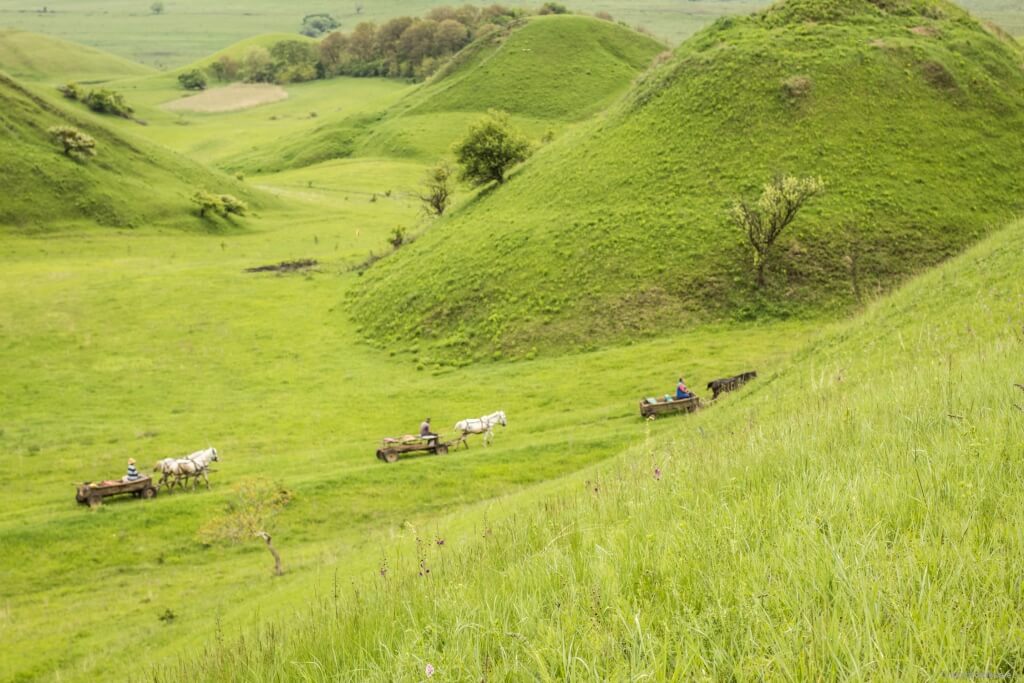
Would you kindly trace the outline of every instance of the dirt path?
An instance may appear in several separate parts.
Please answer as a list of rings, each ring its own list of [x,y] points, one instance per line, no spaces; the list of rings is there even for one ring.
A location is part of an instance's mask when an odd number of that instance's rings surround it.
[[[268,84],[245,84],[238,83],[208,90],[202,93],[165,103],[162,107],[166,110],[205,113],[216,113],[242,110],[286,99],[289,95],[281,86]]]

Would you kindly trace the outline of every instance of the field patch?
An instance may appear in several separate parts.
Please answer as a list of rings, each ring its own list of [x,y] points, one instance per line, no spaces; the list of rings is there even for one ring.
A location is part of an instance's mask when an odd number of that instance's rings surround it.
[[[267,84],[244,84],[238,83],[205,91],[200,94],[180,99],[164,104],[163,108],[170,111],[183,111],[201,113],[218,113],[244,110],[288,99],[288,92],[282,86]]]

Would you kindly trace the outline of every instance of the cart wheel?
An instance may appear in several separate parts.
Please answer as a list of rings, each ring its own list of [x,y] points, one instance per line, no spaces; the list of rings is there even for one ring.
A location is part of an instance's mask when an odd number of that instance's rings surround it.
[[[397,462],[399,458],[397,453],[392,451],[388,451],[384,453],[384,459],[389,463],[393,463]]]
[[[140,492],[141,497],[144,499],[151,499],[156,497],[158,492],[156,488],[151,487],[147,487]]]
[[[449,447],[446,445],[440,445],[436,448],[435,453],[436,455],[447,454],[449,451]]]
[[[102,505],[102,496],[98,494],[91,494],[88,498],[88,503],[91,508],[96,508]]]

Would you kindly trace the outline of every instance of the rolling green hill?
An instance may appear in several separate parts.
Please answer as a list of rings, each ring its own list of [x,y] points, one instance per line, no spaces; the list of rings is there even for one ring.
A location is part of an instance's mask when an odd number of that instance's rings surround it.
[[[622,95],[663,46],[649,37],[617,24],[588,17],[556,15],[535,17],[512,29],[485,36],[463,50],[437,75],[383,113],[327,121],[309,135],[279,143],[229,161],[226,168],[250,170],[283,170],[348,156],[384,156],[432,161],[445,154],[478,114],[494,107],[514,114],[518,123],[538,137],[547,130],[594,115]]]
[[[98,122],[98,117],[85,110],[75,111],[42,98],[0,73],[0,122],[5,132],[0,138],[0,184],[4,189],[5,199],[0,205],[0,225],[33,230],[81,220],[105,226],[134,227],[147,223],[206,229],[211,225],[195,216],[189,197],[197,190],[231,194],[261,204],[268,200],[235,180],[211,171],[155,145],[136,141]],[[73,126],[93,137],[97,143],[97,155],[85,162],[65,156],[47,131],[52,126]]]
[[[54,82],[83,81],[94,82],[155,73],[153,69],[93,48],[41,34],[0,28],[0,70],[15,78],[26,81],[45,81]]]
[[[735,395],[696,415],[677,419],[674,432],[639,443],[615,461],[496,507],[406,531],[403,550],[389,552],[351,586],[320,591],[318,600],[203,658],[180,656],[180,665],[160,672],[160,680],[235,681],[242,670],[246,681],[329,680],[421,681],[428,668],[441,680],[711,680],[930,680],[939,672],[988,672],[986,676],[1011,679],[1023,672],[1019,641],[1024,625],[1020,594],[1024,463],[1024,395],[1012,384],[1021,380],[1020,302],[1024,299],[1020,262],[1024,223],[1018,222],[955,260],[923,276]]]
[[[489,191],[368,272],[351,308],[367,336],[379,343],[431,345],[438,356],[463,360],[495,352],[514,356],[629,339],[712,320],[835,315],[959,251],[1024,208],[1024,62],[1019,45],[971,19],[964,11],[944,1],[788,0],[747,18],[723,19],[682,45],[669,62],[650,72],[614,112],[542,149],[505,186]],[[764,291],[754,285],[749,248],[726,212],[736,198],[755,199],[762,184],[779,172],[823,177],[829,186],[780,240]]]

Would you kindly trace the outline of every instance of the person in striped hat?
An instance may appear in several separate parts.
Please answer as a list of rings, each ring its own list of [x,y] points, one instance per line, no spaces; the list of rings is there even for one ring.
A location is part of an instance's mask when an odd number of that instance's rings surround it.
[[[136,467],[136,462],[134,458],[128,458],[128,464],[127,473],[123,479],[125,482],[131,481],[135,481],[141,478],[141,476]]]

